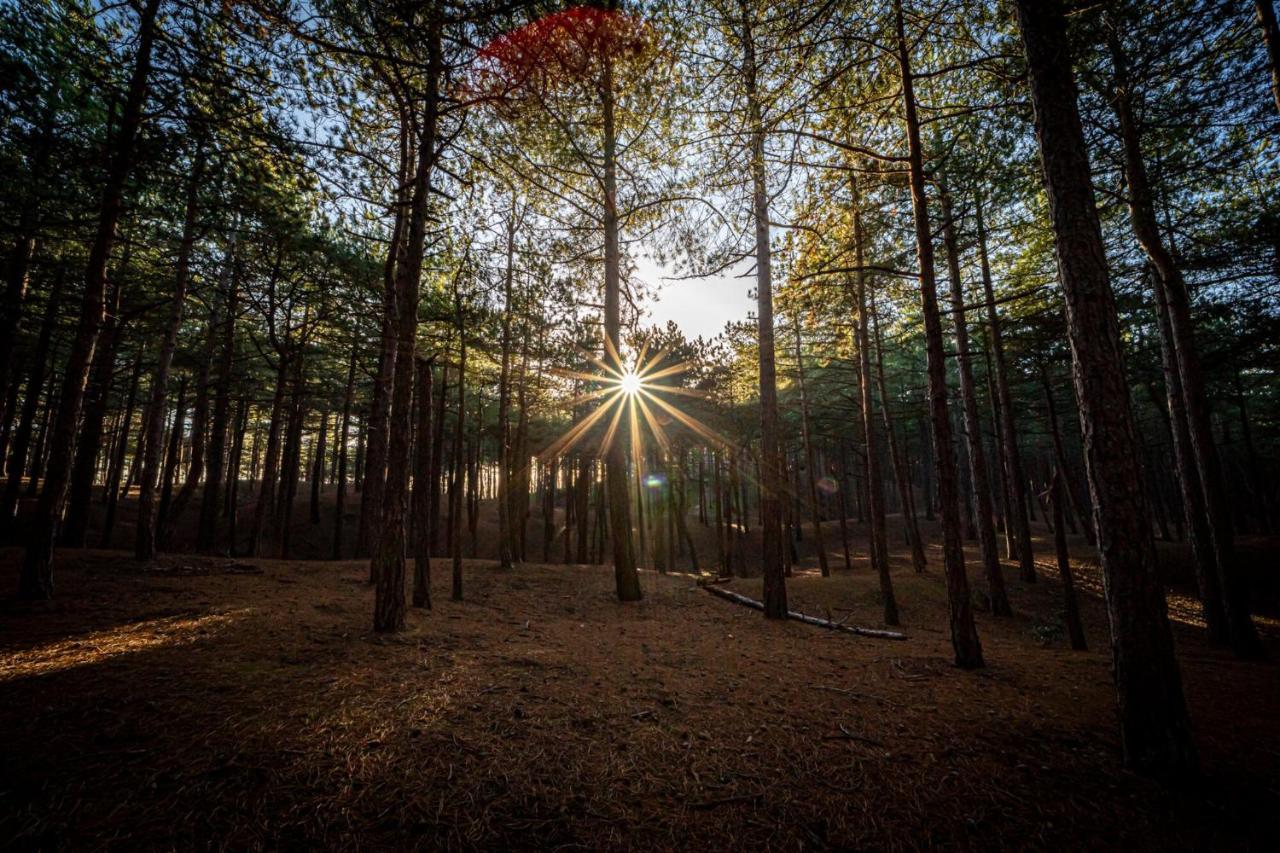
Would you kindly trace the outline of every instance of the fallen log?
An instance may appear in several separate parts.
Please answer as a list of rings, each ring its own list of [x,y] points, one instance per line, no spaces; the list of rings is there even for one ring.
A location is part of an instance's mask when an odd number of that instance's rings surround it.
[[[895,631],[867,628],[839,623],[793,611],[788,611],[788,618],[810,625],[857,635],[890,640],[907,640],[907,635]],[[703,583],[699,585],[708,592],[718,597],[762,612],[765,608],[762,602],[733,591]]]

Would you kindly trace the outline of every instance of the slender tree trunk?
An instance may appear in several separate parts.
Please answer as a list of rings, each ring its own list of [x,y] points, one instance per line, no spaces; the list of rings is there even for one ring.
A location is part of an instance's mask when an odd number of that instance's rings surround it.
[[[337,444],[337,466],[333,536],[332,559],[342,560],[348,453],[348,444],[354,392],[355,374],[358,361],[359,340],[353,343],[350,357]],[[426,519],[419,519],[416,535],[417,541],[427,543]],[[418,440],[429,446],[429,436],[421,435]],[[421,488],[426,489],[430,474],[421,480]],[[423,404],[430,407],[433,402],[429,399]],[[415,489],[420,487],[415,481]]]
[[[237,421],[239,425],[236,431],[228,471],[229,484],[225,514],[227,519],[226,541],[228,554],[233,555],[237,554],[239,507],[240,475],[245,433],[249,424],[250,405],[247,398],[240,401]]]
[[[67,511],[62,524],[61,539],[63,545],[75,548],[84,548],[86,541],[92,497],[92,490],[99,457],[103,455],[102,441],[114,378],[117,354],[123,331],[119,316],[121,288],[118,278],[112,282],[104,328],[95,351],[90,383],[87,389],[80,437],[77,442],[70,484]]]
[[[220,345],[217,367],[217,381],[211,431],[209,440],[206,478],[201,505],[197,542],[197,551],[208,552],[216,548],[219,518],[222,510],[223,480],[226,464],[228,434],[231,416],[231,401],[230,397],[235,353],[235,332],[238,307],[239,271],[234,245],[231,254],[230,286],[225,290]]]
[[[362,493],[356,549],[356,556],[375,556],[379,551],[377,540],[383,516],[382,508],[387,468],[388,424],[398,348],[396,323],[398,262],[406,255],[403,245],[406,239],[407,210],[411,202],[407,195],[413,178],[414,144],[411,117],[402,106],[400,117],[400,163],[395,198],[394,220],[384,270],[383,310],[378,368],[374,381],[369,413],[365,425],[365,448],[358,490]],[[371,558],[369,583],[375,583],[374,562]]]
[[[461,526],[464,453],[462,448],[465,432],[465,387],[466,349],[465,328],[461,295],[455,290],[455,306],[456,322],[459,339],[459,352],[457,386],[457,412],[453,442],[453,468],[449,493],[451,502],[450,517],[450,541],[452,572],[451,600],[458,601],[463,600],[463,580]]]
[[[857,340],[861,420],[863,428],[870,516],[869,532],[871,561],[879,579],[885,625],[899,625],[899,616],[890,574],[884,501],[884,488],[872,400],[868,310],[866,275],[862,269],[864,265],[865,239],[862,228],[860,191],[854,181],[851,187],[854,196],[852,206],[855,274],[854,278],[855,300],[857,308],[856,332]]]
[[[397,259],[395,275],[396,341],[394,382],[391,391],[390,418],[387,431],[387,449],[379,535],[370,569],[377,578],[374,618],[375,632],[401,631],[405,623],[405,530],[412,417],[412,398],[420,281],[433,172],[436,163],[439,90],[443,68],[441,8],[434,4],[429,12],[428,55],[421,134],[416,141],[417,160],[402,255]]]
[[[1124,149],[1129,211],[1134,234],[1157,272],[1155,286],[1161,290],[1180,383],[1192,457],[1200,479],[1208,523],[1209,539],[1213,552],[1231,646],[1239,657],[1258,657],[1263,649],[1250,615],[1247,582],[1236,561],[1230,504],[1209,417],[1209,406],[1195,342],[1186,283],[1179,265],[1161,238],[1134,108],[1135,94],[1128,76],[1127,59],[1113,25],[1108,40],[1116,81],[1115,105]]]
[[[432,389],[432,360],[419,358],[417,364],[416,409],[414,475],[412,497],[414,537],[414,577],[412,595],[412,606],[430,609],[430,552],[427,531],[431,500],[430,478],[432,469],[431,448],[431,415],[434,404]],[[345,466],[345,460],[339,464]]]
[[[274,528],[279,542],[279,557],[284,560],[291,557],[293,511],[301,473],[301,443],[306,410],[306,399],[304,379],[304,359],[301,345],[292,363],[293,367],[289,405],[289,417],[284,446],[279,499],[275,512]],[[193,444],[196,437],[193,430]]]
[[[193,408],[191,435],[191,451],[183,483],[168,510],[159,514],[157,521],[159,536],[159,547],[166,548],[205,474],[206,452],[206,438],[208,433],[210,376],[217,342],[218,319],[216,311],[212,306],[205,327],[204,352],[198,363],[196,374],[196,391]]]
[[[818,497],[815,455],[812,442],[807,391],[805,381],[798,316],[794,324],[795,352],[797,360],[797,376],[801,399],[801,429],[808,476],[809,495],[808,508],[812,523],[821,576],[828,577],[830,572],[821,523]],[[742,515],[745,524],[745,511]]]
[[[170,369],[184,313],[190,270],[191,256],[195,245],[199,198],[206,162],[205,143],[201,140],[195,153],[187,185],[183,226],[175,267],[175,276],[170,300],[168,320],[157,357],[144,424],[146,450],[143,460],[135,542],[135,558],[141,562],[150,562],[155,558],[157,550],[157,489],[161,463],[160,451]]]
[[[281,425],[289,371],[289,360],[286,349],[277,367],[276,382],[269,422],[265,456],[253,518],[248,551],[248,556],[256,556],[260,553],[269,515],[274,513],[280,453],[280,442]]]
[[[981,193],[974,195],[980,265],[995,368],[996,391],[998,395],[1000,420],[999,429],[1003,451],[1002,468],[1008,496],[1009,512],[1006,523],[1011,526],[1021,575],[1024,581],[1034,581],[1036,575],[1025,491],[1026,482],[1019,445],[1004,349],[1002,328],[995,300],[987,250],[987,237]]]
[[[614,84],[612,68],[606,61],[605,82],[602,88],[604,191],[603,218],[605,282],[604,303],[605,362],[613,369],[622,372],[621,347],[619,218],[617,206],[617,143],[614,113]],[[643,596],[639,581],[632,538],[630,503],[627,487],[627,465],[621,441],[614,441],[609,444],[605,458],[606,473],[605,482],[608,498],[616,593],[620,602],[639,601]]]
[[[742,73],[747,102],[755,244],[760,412],[760,512],[762,535],[761,565],[763,576],[763,607],[765,618],[786,619],[788,611],[783,546],[781,503],[784,495],[782,467],[780,455],[774,329],[769,203],[765,157],[765,130],[757,84],[757,63],[752,22],[744,4]]]
[[[179,384],[174,417],[160,483],[161,492],[159,506],[158,519],[162,521],[165,517],[171,504],[174,482],[181,455],[185,423],[185,396],[187,384],[187,379],[184,375]]]
[[[327,411],[321,411],[319,435],[314,446],[310,477],[309,514],[311,524],[319,524],[321,520],[320,507],[321,490],[324,478],[328,415]]]
[[[512,498],[510,484],[512,459],[509,423],[510,412],[511,354],[511,319],[514,308],[512,295],[513,289],[515,239],[517,227],[516,199],[513,191],[511,208],[506,230],[506,264],[504,278],[504,305],[501,327],[498,421],[498,447],[497,451],[498,473],[498,560],[500,568],[509,569],[514,565],[512,539]]]
[[[59,270],[55,277],[47,300],[36,346],[30,357],[29,371],[24,393],[22,408],[9,450],[7,476],[0,513],[5,528],[11,528],[14,523],[21,496],[24,477],[28,471],[28,462],[39,404],[46,387],[46,374],[50,357],[53,333],[57,325],[64,280],[63,272]]]
[[[118,438],[116,438],[114,457],[104,489],[106,505],[100,543],[101,548],[110,548],[114,522],[120,496],[120,480],[123,473],[132,419],[137,397],[142,363],[142,349],[135,354],[124,411]]]
[[[890,412],[886,386],[881,335],[878,323],[878,312],[873,310],[870,314],[876,353],[876,382],[890,455],[901,506],[904,528],[912,554],[913,569],[917,573],[924,573],[927,562],[915,512],[914,499],[912,494],[908,461],[900,450]]]
[[[973,375],[965,307],[965,297],[960,267],[958,237],[949,193],[943,184],[940,193],[944,240],[950,283],[952,318],[954,324],[957,370],[959,376],[972,491],[976,506],[975,519],[978,535],[980,557],[987,581],[992,614],[996,616],[1012,616],[999,557],[994,525],[991,498],[975,381]],[[1024,579],[1035,580],[1034,570]]]
[[[1098,216],[1095,206],[1087,148],[1078,111],[1076,86],[1066,31],[1066,22],[1059,0],[1017,0],[1017,13],[1025,52],[1044,180],[1055,235],[1059,272],[1064,293],[1075,383],[1111,626],[1113,659],[1126,764],[1147,772],[1177,774],[1191,772],[1197,764],[1167,614],[1164,592],[1159,582],[1150,520],[1142,491],[1137,439],[1124,370],[1123,350]]]
[[[1063,590],[1064,621],[1067,627],[1071,645],[1074,650],[1087,650],[1087,644],[1079,614],[1064,526],[1064,503],[1059,473],[1056,469],[1052,475],[1050,483],[1050,501],[1052,508],[1056,559]]]
[[[910,178],[919,269],[922,314],[924,318],[928,372],[928,392],[943,528],[943,551],[951,633],[956,665],[963,668],[976,668],[984,665],[980,641],[974,623],[963,554],[961,521],[958,515],[956,472],[951,426],[948,412],[945,356],[934,274],[934,256],[914,87],[902,16],[901,1],[895,2],[898,58],[901,72],[905,119],[909,148]]]

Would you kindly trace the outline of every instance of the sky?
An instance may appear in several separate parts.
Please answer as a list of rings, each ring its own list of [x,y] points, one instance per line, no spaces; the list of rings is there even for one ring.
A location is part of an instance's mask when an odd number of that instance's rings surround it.
[[[750,298],[749,293],[754,283],[754,277],[742,277],[751,265],[744,263],[741,269],[735,267],[720,275],[702,278],[671,280],[672,272],[646,255],[636,259],[635,277],[646,284],[652,297],[644,306],[649,314],[641,320],[641,327],[663,327],[669,320],[675,322],[689,340],[700,336],[709,339],[722,332],[726,323],[746,320],[755,307],[754,299]]]

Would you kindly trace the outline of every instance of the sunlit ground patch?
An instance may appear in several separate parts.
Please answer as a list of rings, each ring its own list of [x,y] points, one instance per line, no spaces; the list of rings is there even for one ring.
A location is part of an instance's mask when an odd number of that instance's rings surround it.
[[[147,620],[14,653],[0,655],[0,682],[50,673],[101,662],[119,656],[161,647],[187,645],[216,633],[249,612],[249,608],[192,617],[167,617]]]

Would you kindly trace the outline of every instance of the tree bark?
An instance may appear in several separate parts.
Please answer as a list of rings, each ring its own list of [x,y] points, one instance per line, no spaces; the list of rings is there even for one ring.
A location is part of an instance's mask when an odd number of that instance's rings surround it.
[[[157,357],[150,388],[150,398],[143,427],[146,447],[142,468],[135,543],[135,558],[141,562],[150,562],[156,557],[157,497],[156,492],[161,464],[160,449],[170,370],[184,313],[192,253],[195,246],[199,199],[206,162],[205,143],[201,140],[194,155],[186,189],[185,210],[167,322]]]
[[[430,481],[432,468],[431,447],[431,415],[434,404],[432,389],[432,360],[419,358],[417,362],[416,393],[416,409],[414,473],[412,496],[414,541],[414,577],[412,593],[413,607],[431,609],[430,584],[430,551],[428,535],[428,519],[431,503],[431,486]]]
[[[958,238],[950,195],[943,184],[940,191],[940,198],[944,240],[950,284],[952,316],[954,327],[957,369],[959,377],[972,492],[976,507],[975,514],[980,556],[987,582],[992,614],[996,616],[1012,616],[999,557],[993,518],[991,485],[989,481],[976,388],[972,366],[965,308],[965,296],[960,267]],[[1034,581],[1034,568],[1023,580]]]
[[[850,185],[853,193],[852,210],[855,272],[854,277],[854,293],[857,312],[856,329],[858,360],[861,420],[863,428],[870,517],[869,532],[871,561],[879,581],[885,624],[899,625],[899,616],[889,568],[888,548],[884,501],[884,490],[872,399],[868,309],[866,275],[862,269],[864,265],[865,239],[862,228],[860,191],[855,182]],[[842,502],[845,484],[841,482]]]
[[[995,379],[1000,419],[999,429],[1003,451],[1002,467],[1008,498],[1009,511],[1006,521],[1011,527],[1020,569],[1020,574],[1024,581],[1034,581],[1036,576],[1025,490],[1026,481],[1019,445],[1004,348],[1002,327],[996,305],[987,249],[987,236],[981,193],[975,193],[975,207],[980,263],[991,346],[995,367]]]
[[[1115,106],[1124,151],[1129,213],[1134,234],[1157,272],[1155,286],[1160,289],[1178,375],[1191,452],[1200,481],[1208,523],[1209,541],[1216,565],[1226,624],[1232,649],[1240,657],[1259,657],[1263,649],[1250,615],[1247,582],[1237,563],[1230,506],[1224,477],[1209,418],[1210,411],[1195,340],[1186,284],[1180,267],[1160,236],[1134,105],[1136,95],[1128,75],[1127,59],[1113,24],[1107,38],[1116,80]]]
[[[337,440],[337,466],[333,531],[332,560],[342,560],[347,471],[348,467],[348,444],[354,393],[355,377],[359,351],[359,340],[353,342],[349,363],[340,424]],[[425,542],[427,534],[425,519],[421,519],[416,535],[419,540]],[[429,442],[429,437],[424,435],[419,437],[419,441]],[[432,403],[428,399],[425,404],[429,407]]]
[[[1280,28],[1277,24],[1277,18],[1273,0],[1254,0],[1256,19],[1262,31],[1264,44],[1267,52],[1267,63],[1270,79],[1270,88],[1277,112],[1280,113]]]
[[[11,528],[15,521],[27,468],[38,407],[46,388],[46,377],[53,337],[60,309],[64,278],[61,269],[55,276],[48,296],[36,346],[30,355],[29,372],[25,388],[22,407],[9,450],[7,477],[0,512],[4,527]],[[48,384],[52,384],[52,376]]]
[[[1150,520],[1143,493],[1137,439],[1126,380],[1117,314],[1091,182],[1087,147],[1078,111],[1077,92],[1063,11],[1059,0],[1017,0],[1018,22],[1027,62],[1044,183],[1049,203],[1073,360],[1073,370],[1112,634],[1113,660],[1126,764],[1147,772],[1178,775],[1192,771],[1197,764],[1167,614],[1164,592],[1159,582]]]
[[[218,522],[222,511],[223,481],[226,465],[227,445],[231,414],[231,401],[230,397],[235,351],[235,333],[238,305],[239,283],[239,270],[233,246],[230,263],[232,267],[229,286],[223,296],[224,304],[221,332],[222,336],[217,365],[217,381],[211,431],[208,447],[208,456],[197,538],[197,550],[204,552],[213,551],[218,540]]]
[[[769,204],[765,158],[765,130],[757,83],[757,63],[753,27],[744,4],[743,37],[743,83],[747,102],[755,244],[760,411],[760,513],[762,536],[761,565],[763,580],[762,598],[765,618],[785,619],[788,611],[781,503],[785,495],[779,444]]]
[[[949,619],[956,666],[975,669],[984,665],[980,641],[974,623],[964,559],[953,441],[947,403],[946,364],[939,310],[937,303],[933,248],[917,110],[900,0],[895,1],[898,58],[901,74],[905,120],[909,149],[909,169],[919,270],[922,314],[925,326],[929,407],[942,520],[944,569],[948,596]]]
[[[605,362],[620,375],[624,369],[621,360],[620,270],[619,221],[617,206],[617,143],[614,112],[615,93],[612,67],[606,59],[605,81],[601,89],[603,130],[604,192],[603,223],[605,280],[604,303]],[[620,602],[639,601],[643,596],[639,581],[632,537],[630,502],[627,487],[627,465],[621,441],[611,441],[605,455],[606,477],[616,593]]]

